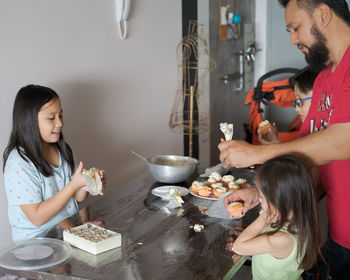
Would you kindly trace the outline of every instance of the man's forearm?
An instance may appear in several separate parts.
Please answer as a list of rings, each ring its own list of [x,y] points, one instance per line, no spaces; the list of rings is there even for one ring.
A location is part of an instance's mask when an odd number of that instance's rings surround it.
[[[350,146],[348,143],[348,139],[350,139],[350,123],[345,123],[341,124],[336,124],[331,126],[324,130],[305,136],[292,141],[281,144],[277,144],[265,145],[261,147],[262,151],[259,155],[258,160],[260,164],[271,158],[282,155],[291,154],[296,156],[304,160],[308,166],[315,166],[322,165],[335,160],[345,160],[350,158]]]

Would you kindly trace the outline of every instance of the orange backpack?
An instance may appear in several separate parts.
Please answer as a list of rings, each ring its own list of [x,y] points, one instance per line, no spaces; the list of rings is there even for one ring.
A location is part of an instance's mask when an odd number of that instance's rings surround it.
[[[296,73],[299,69],[289,68],[281,68],[267,73],[258,80],[257,86],[249,91],[244,104],[250,104],[249,117],[249,131],[251,135],[247,140],[253,144],[260,144],[257,132],[259,125],[263,120],[262,116],[263,110],[260,106],[262,101],[266,106],[269,102],[282,107],[291,107],[293,106],[291,101],[295,98],[293,90],[290,85],[290,78],[278,81],[263,81],[274,75],[285,73]],[[297,138],[302,123],[298,115],[290,124],[287,132],[279,132],[278,135],[282,142],[290,141]]]

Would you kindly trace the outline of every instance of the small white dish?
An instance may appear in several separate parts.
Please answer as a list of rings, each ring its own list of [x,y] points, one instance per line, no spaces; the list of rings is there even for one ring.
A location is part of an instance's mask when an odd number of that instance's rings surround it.
[[[13,253],[17,259],[28,261],[29,260],[39,260],[44,259],[52,255],[54,251],[51,247],[43,245],[30,245],[32,246],[27,246],[22,248],[16,249]]]
[[[175,188],[179,191],[181,196],[184,196],[189,194],[189,190],[186,188],[178,186],[161,186],[163,187],[159,187],[152,189],[151,193],[156,196],[160,197],[165,200],[169,200],[173,197],[170,194],[170,189]]]

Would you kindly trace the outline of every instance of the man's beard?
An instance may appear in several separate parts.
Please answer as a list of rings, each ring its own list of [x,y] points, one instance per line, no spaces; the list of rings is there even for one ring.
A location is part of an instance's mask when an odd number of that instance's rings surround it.
[[[316,42],[308,48],[309,52],[305,55],[306,62],[308,63],[310,68],[316,72],[319,72],[325,68],[329,59],[329,51],[326,46],[326,40],[325,36],[321,33],[315,25],[313,25],[311,30],[311,34],[315,36],[316,40]]]

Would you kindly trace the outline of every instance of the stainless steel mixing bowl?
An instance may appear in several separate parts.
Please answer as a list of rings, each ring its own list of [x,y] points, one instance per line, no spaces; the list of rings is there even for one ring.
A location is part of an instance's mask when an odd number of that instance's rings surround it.
[[[177,183],[185,181],[189,176],[193,174],[195,170],[198,163],[198,160],[190,157],[173,155],[157,155],[147,158],[146,162],[148,170],[151,176],[156,180],[163,183]]]

